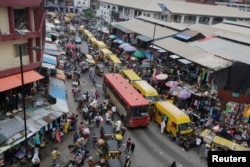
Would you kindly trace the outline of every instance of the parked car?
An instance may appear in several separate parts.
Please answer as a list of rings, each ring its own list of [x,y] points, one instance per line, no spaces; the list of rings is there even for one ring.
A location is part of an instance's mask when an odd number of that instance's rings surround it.
[[[80,36],[75,36],[75,40],[74,38],[76,44],[81,44],[82,40]]]

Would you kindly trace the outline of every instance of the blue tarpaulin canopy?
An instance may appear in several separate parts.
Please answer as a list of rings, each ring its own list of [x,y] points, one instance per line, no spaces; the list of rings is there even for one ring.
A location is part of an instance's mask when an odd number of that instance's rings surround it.
[[[66,94],[65,89],[63,89],[59,88],[54,85],[51,85],[50,88],[50,95],[56,98],[58,98],[62,100],[66,100]]]
[[[56,57],[46,54],[44,54],[43,57],[43,62],[46,63],[54,65],[57,65],[57,61]]]
[[[53,77],[51,77],[50,80],[50,95],[56,98],[58,98],[62,100],[65,100],[66,102],[66,93],[65,89],[66,90],[64,81],[61,80]]]
[[[147,51],[144,51],[144,54],[147,59],[152,59],[153,58],[152,54]]]

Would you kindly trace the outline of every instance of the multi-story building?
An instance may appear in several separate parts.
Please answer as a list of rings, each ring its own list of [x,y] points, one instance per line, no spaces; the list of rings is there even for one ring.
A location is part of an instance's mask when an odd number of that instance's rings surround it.
[[[1,49],[0,58],[0,78],[1,78],[20,73],[20,61],[19,56],[22,55],[23,63],[23,67],[24,71],[27,71],[35,69],[41,66],[42,51],[37,52],[32,49],[36,46],[41,48],[44,46],[45,32],[45,15],[44,0],[28,0],[16,1],[0,0],[0,16],[1,20],[0,25],[0,51]],[[21,48],[21,54],[20,51],[20,46]]]
[[[198,23],[210,25],[218,23],[228,19],[233,20],[250,21],[250,14],[233,8],[229,8],[224,6],[210,5],[194,3],[187,2],[183,1],[161,0],[160,1],[152,0],[100,0],[99,9],[97,15],[103,18],[106,22],[110,22],[120,20],[125,20],[132,19],[140,15],[169,22],[174,22],[188,24],[193,24]]]

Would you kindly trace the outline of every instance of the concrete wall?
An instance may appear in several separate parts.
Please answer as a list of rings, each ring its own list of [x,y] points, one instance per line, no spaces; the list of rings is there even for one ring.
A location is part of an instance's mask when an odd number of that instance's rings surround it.
[[[1,34],[4,34],[9,33],[9,26],[8,13],[8,9],[5,7],[0,7],[0,18],[1,16],[0,25],[0,30]]]
[[[24,40],[16,40],[10,41],[0,42],[0,51],[1,49],[0,58],[1,61],[0,66],[0,70],[3,70],[12,68],[16,67],[20,65],[20,58],[15,56],[17,55],[16,54],[14,49],[14,45],[17,44],[28,43],[28,40],[22,39]],[[23,55],[23,65],[28,65],[29,63],[29,56],[27,55]]]

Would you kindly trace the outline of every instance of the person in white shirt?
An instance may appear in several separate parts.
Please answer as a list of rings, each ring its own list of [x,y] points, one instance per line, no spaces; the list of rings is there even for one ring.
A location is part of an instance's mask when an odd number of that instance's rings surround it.
[[[117,120],[116,123],[116,132],[117,134],[120,133],[121,127],[121,123],[122,125],[121,120]]]
[[[161,133],[163,133],[166,126],[164,119],[161,123]]]
[[[198,154],[199,152],[202,140],[200,139],[202,138],[196,137],[196,140],[195,151],[197,151]]]
[[[110,117],[110,115],[108,111],[105,113],[105,116],[106,124],[109,125],[111,120]]]
[[[114,116],[116,112],[116,106],[112,106],[111,110],[112,112],[112,120],[114,120]]]
[[[87,106],[88,105],[84,105],[83,109],[82,110],[83,118],[86,122],[88,117],[88,112],[89,110]]]

